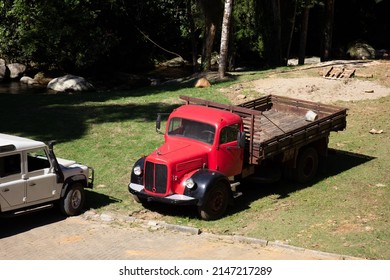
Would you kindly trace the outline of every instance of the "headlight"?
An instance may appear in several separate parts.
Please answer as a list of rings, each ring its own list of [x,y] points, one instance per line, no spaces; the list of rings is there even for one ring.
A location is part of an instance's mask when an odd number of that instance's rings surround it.
[[[195,183],[192,178],[188,178],[190,179],[187,179],[184,183],[185,186],[190,189],[194,188],[195,184]]]
[[[140,176],[142,173],[142,168],[139,166],[135,166],[133,170],[134,174],[138,176]]]

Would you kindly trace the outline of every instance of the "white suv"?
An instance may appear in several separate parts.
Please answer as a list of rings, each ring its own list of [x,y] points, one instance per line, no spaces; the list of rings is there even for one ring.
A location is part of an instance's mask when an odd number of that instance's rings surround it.
[[[85,197],[85,193],[84,188],[93,188],[94,170],[90,167],[79,164],[73,161],[56,158],[53,150],[54,140],[47,145],[42,142],[29,139],[0,133],[0,214],[18,214],[50,207],[58,203],[62,212],[67,215],[71,216],[80,214],[83,208]]]

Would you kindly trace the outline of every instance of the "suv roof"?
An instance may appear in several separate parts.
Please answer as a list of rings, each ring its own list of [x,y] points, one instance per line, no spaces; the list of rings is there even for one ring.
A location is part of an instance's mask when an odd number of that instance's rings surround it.
[[[38,141],[22,137],[21,137],[5,134],[0,133],[0,153],[10,152],[16,150],[22,150],[34,148],[37,148],[45,146],[45,143]]]

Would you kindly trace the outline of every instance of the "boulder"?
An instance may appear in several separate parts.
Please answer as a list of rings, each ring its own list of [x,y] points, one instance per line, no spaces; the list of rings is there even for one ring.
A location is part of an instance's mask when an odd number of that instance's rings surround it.
[[[32,78],[27,76],[23,76],[20,80],[20,82],[28,85],[34,85],[39,84],[37,80],[36,82],[36,80]]]
[[[7,66],[3,65],[0,65],[0,82],[4,80],[6,80],[10,78],[10,72]]]
[[[18,63],[11,63],[6,65],[8,68],[10,72],[10,78],[13,79],[18,78],[22,76],[26,70],[26,65]]]
[[[198,79],[195,85],[196,88],[206,88],[211,86],[210,82],[204,77],[203,77],[199,79]]]
[[[79,76],[71,75],[67,75],[53,79],[48,83],[47,88],[50,89],[61,92],[78,91],[90,91],[94,90],[94,86],[90,83],[84,78]]]
[[[350,58],[355,59],[374,59],[375,57],[375,50],[373,47],[366,43],[362,42],[359,42],[352,44],[348,49],[347,53]]]

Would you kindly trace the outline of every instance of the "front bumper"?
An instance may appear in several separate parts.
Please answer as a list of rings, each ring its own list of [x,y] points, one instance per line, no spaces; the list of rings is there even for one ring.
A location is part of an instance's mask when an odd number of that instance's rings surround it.
[[[142,185],[137,184],[133,183],[129,183],[128,188],[129,192],[137,196],[142,199],[146,199],[148,202],[153,201],[169,204],[186,205],[197,205],[198,201],[198,199],[189,196],[177,194],[170,195],[163,197],[157,196],[153,196],[149,194],[144,191],[144,186]]]
[[[94,184],[94,176],[95,178],[94,174],[95,176],[94,172],[95,174],[94,168],[90,167],[88,167],[89,172],[88,173],[89,175],[88,180],[87,187],[92,189]]]

